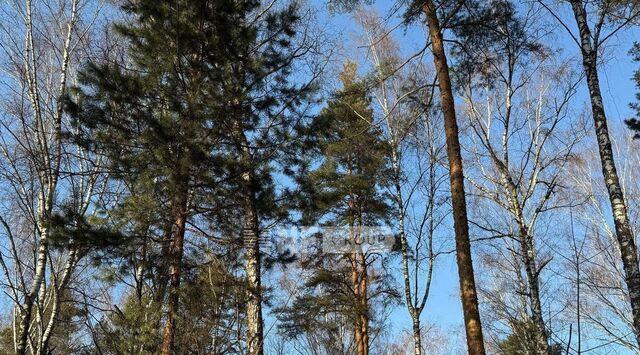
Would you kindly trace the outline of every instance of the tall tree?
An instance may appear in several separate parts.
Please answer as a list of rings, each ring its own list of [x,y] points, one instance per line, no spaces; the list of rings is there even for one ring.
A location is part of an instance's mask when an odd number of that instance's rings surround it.
[[[241,16],[228,19],[228,26],[235,28],[240,39],[229,43],[231,62],[230,71],[221,83],[227,96],[222,103],[223,116],[219,117],[225,129],[226,159],[235,163],[226,165],[226,175],[230,177],[228,187],[237,199],[231,204],[238,212],[242,225],[241,233],[246,281],[246,320],[247,326],[246,341],[248,354],[260,355],[264,352],[262,262],[265,255],[264,242],[270,226],[279,226],[289,218],[290,198],[288,189],[276,186],[276,175],[290,173],[292,163],[296,160],[294,147],[300,138],[298,128],[307,124],[310,117],[306,112],[308,105],[312,103],[317,79],[324,65],[325,55],[309,56],[318,51],[317,37],[309,35],[307,26],[312,22],[309,13],[296,1],[278,3],[251,1],[239,1],[245,9]]]
[[[92,20],[97,16],[100,6],[88,7],[88,2],[77,0],[66,2],[47,1],[37,2],[28,0],[4,2],[0,7],[3,19],[0,25],[0,54],[2,65],[0,80],[3,90],[0,112],[3,139],[0,147],[3,194],[3,209],[0,221],[8,246],[9,254],[0,253],[0,263],[14,305],[14,351],[20,355],[28,352],[42,354],[50,352],[50,339],[54,333],[64,306],[63,301],[69,296],[68,287],[74,280],[74,272],[83,254],[75,243],[68,243],[62,248],[55,248],[53,219],[64,210],[81,218],[89,215],[102,179],[100,161],[83,149],[67,141],[63,133],[72,128],[64,109],[64,98],[70,84],[76,79],[75,71],[80,63],[93,55],[92,50],[98,42]]]
[[[549,346],[549,336],[543,314],[540,277],[542,269],[550,260],[542,260],[538,254],[535,238],[538,220],[542,212],[548,209],[565,164],[573,156],[573,148],[580,137],[580,130],[574,131],[576,139],[565,138],[566,145],[554,139],[558,132],[559,122],[567,116],[567,110],[576,85],[562,67],[558,71],[546,68],[556,66],[549,62],[547,50],[538,43],[532,24],[536,23],[529,10],[528,17],[520,19],[512,3],[501,1],[475,10],[471,21],[457,30],[458,36],[468,47],[459,54],[460,60],[458,74],[465,88],[464,98],[468,106],[467,113],[476,144],[472,149],[481,182],[467,176],[481,196],[506,211],[514,226],[501,227],[495,222],[483,223],[480,229],[504,236],[515,235],[519,245],[515,265],[523,265],[525,292],[529,310],[520,310],[528,318],[521,321],[534,326],[529,334],[533,337],[531,353],[547,354]],[[547,77],[562,78],[569,83],[557,93],[551,90]],[[548,146],[554,146],[554,154],[547,153]],[[552,101],[545,100],[549,96],[558,97]],[[521,272],[519,267],[515,274],[520,278]],[[480,215],[483,221],[490,217]],[[522,127],[530,127],[527,132]]]
[[[625,271],[625,280],[629,294],[629,298],[633,315],[634,331],[638,344],[640,344],[640,269],[634,235],[630,226],[627,204],[616,167],[598,73],[598,65],[599,55],[603,45],[615,34],[640,16],[640,5],[633,1],[608,0],[595,2],[589,2],[581,0],[568,0],[578,31],[577,35],[572,34],[568,26],[541,0],[540,4],[551,12],[558,21],[568,30],[571,37],[580,49],[583,69],[589,93],[591,105],[591,110],[598,147],[603,177],[606,185],[623,266]]]
[[[514,52],[514,58],[509,61],[510,65],[496,66],[499,78],[492,89],[469,87],[466,91],[467,113],[474,136],[472,150],[477,167],[466,177],[474,189],[474,194],[480,197],[479,205],[497,209],[492,213],[478,213],[473,222],[488,239],[498,239],[504,250],[512,253],[513,259],[496,257],[498,275],[503,275],[509,263],[515,266],[513,276],[516,293],[526,297],[524,309],[517,305],[500,304],[496,307],[515,313],[516,325],[521,323],[531,325],[526,334],[534,338],[526,344],[534,347],[527,350],[535,354],[547,354],[549,346],[550,330],[544,320],[542,299],[543,289],[541,276],[544,268],[552,259],[541,256],[538,232],[546,211],[554,211],[566,202],[553,197],[560,188],[562,177],[566,172],[565,167],[575,154],[575,149],[583,135],[576,125],[572,126],[570,133],[561,131],[561,123],[567,119],[570,100],[575,92],[575,81],[559,72],[549,72],[542,59]],[[487,285],[481,288],[487,291],[488,304],[493,305],[495,300],[509,299],[507,296],[492,297],[493,288]],[[560,77],[562,82],[567,82],[566,86],[552,85],[550,81]],[[522,59],[533,63],[531,67],[521,65]],[[506,223],[500,222],[500,216],[506,212]],[[491,313],[501,314],[502,310]],[[525,287],[518,291],[518,286]]]
[[[409,63],[398,54],[398,45],[378,15],[372,10],[358,9],[357,19],[363,29],[368,55],[372,68],[368,81],[372,87],[374,118],[381,130],[381,135],[388,145],[391,168],[389,182],[394,209],[395,226],[400,243],[405,301],[408,312],[411,317],[415,355],[423,353],[421,316],[426,307],[430,293],[436,259],[438,252],[434,246],[437,231],[447,221],[444,217],[448,211],[448,199],[444,196],[446,184],[446,170],[443,165],[445,151],[444,140],[438,133],[442,128],[433,103],[434,85],[423,62]]]
[[[453,209],[456,249],[461,298],[463,309],[468,348],[469,354],[480,355],[485,354],[483,337],[471,251],[467,213],[467,206],[464,188],[464,175],[453,89],[443,34],[443,29],[436,4],[431,0],[427,0],[422,7],[426,19],[430,37],[434,63],[436,69],[445,131],[450,178],[451,198]],[[463,3],[461,2],[453,6],[453,11],[446,16],[454,16]]]
[[[148,195],[158,209],[160,217],[153,227],[164,232],[162,255],[168,275],[160,284],[168,283],[167,316],[162,353],[173,352],[182,272],[186,226],[194,223],[195,216],[203,211],[223,211],[213,219],[222,223],[213,230],[241,235],[243,240],[247,297],[246,321],[247,325],[246,345],[250,354],[263,354],[263,335],[260,237],[265,224],[274,224],[287,217],[273,182],[273,176],[279,168],[285,166],[294,128],[307,116],[297,108],[305,107],[320,61],[309,60],[300,65],[316,43],[301,28],[302,10],[297,3],[263,4],[259,1],[195,1],[161,2],[140,0],[127,3],[124,8],[134,19],[133,23],[118,26],[119,31],[131,42],[129,53],[133,63],[107,63],[91,65],[83,77],[87,94],[79,100],[80,114],[93,140],[108,150],[115,169],[137,189],[135,198]],[[294,73],[304,79],[292,80]]]
[[[92,63],[83,71],[81,79],[84,89],[72,109],[83,125],[83,136],[89,144],[105,151],[118,178],[136,187],[128,199],[134,201],[153,200],[160,219],[154,221],[152,227],[162,230],[162,276],[161,289],[167,283],[166,320],[161,351],[165,354],[173,353],[182,272],[186,227],[189,220],[194,214],[194,191],[206,184],[211,184],[215,171],[212,152],[215,145],[215,130],[220,127],[212,121],[215,108],[206,103],[219,97],[221,89],[217,82],[227,73],[207,70],[213,66],[228,63],[226,47],[231,43],[220,42],[220,38],[233,35],[221,20],[230,20],[245,9],[231,7],[215,2],[197,1],[160,2],[142,0],[124,3],[123,10],[133,16],[133,22],[117,26],[119,33],[128,39],[131,63],[110,62],[108,58],[102,62]],[[160,299],[165,297],[164,292],[159,292]]]
[[[365,248],[369,243],[370,234],[367,229],[378,225],[388,216],[388,205],[380,190],[385,182],[389,162],[387,145],[381,140],[379,128],[374,125],[370,96],[365,84],[357,80],[355,63],[350,62],[345,65],[340,77],[343,87],[322,111],[310,128],[310,132],[316,132],[316,148],[320,156],[320,165],[308,174],[306,180],[301,181],[305,193],[309,196],[304,211],[310,221],[317,221],[341,227],[335,237],[344,238],[350,250],[327,250],[332,244],[326,240],[323,244],[325,254],[340,253],[342,261],[346,261],[351,282],[350,286],[355,352],[360,355],[368,355],[371,343],[370,334],[372,286],[372,266],[378,256]]]

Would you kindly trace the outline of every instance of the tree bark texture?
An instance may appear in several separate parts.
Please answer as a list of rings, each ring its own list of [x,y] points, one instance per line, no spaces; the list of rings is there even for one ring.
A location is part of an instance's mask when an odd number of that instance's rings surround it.
[[[186,226],[188,202],[188,191],[185,189],[178,198],[177,202],[176,215],[170,249],[169,282],[169,289],[167,310],[168,309],[161,352],[164,355],[174,354],[175,350],[175,336],[177,320],[177,314],[179,306],[179,291],[182,267],[182,261],[184,250],[184,239]]]
[[[599,81],[597,69],[597,43],[592,42],[593,37],[588,23],[586,10],[582,0],[571,0],[570,2],[579,32],[584,71],[590,95],[592,113],[604,180],[608,193],[614,221],[617,240],[619,245],[625,276],[625,281],[629,294],[632,311],[634,332],[637,342],[640,346],[640,269],[638,263],[637,249],[632,231],[630,227],[628,212],[622,189],[616,168]]]
[[[457,122],[452,87],[440,24],[433,1],[427,0],[423,8],[426,18],[432,45],[434,62],[437,74],[442,110],[443,111],[450,179],[455,233],[456,251],[461,297],[467,341],[468,353],[475,355],[484,355],[485,353],[472,260],[465,196],[463,169]]]

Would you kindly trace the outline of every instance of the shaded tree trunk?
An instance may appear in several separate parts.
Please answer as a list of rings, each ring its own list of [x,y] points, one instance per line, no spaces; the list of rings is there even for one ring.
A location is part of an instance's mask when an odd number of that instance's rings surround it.
[[[359,208],[354,201],[348,201],[350,219],[349,230],[352,247],[352,251],[349,257],[351,266],[354,309],[354,335],[356,355],[369,355],[369,349],[368,326],[369,326],[368,309],[367,281],[368,273],[366,262],[366,257],[361,247],[362,239],[361,233],[362,225]],[[352,170],[348,169],[350,175]]]
[[[531,319],[535,327],[535,331],[534,335],[536,349],[535,354],[547,355],[549,351],[548,340],[542,309],[540,298],[539,281],[539,271],[536,266],[533,239],[528,233],[524,226],[520,226],[520,236],[521,250],[528,282],[528,295],[530,303]]]
[[[640,269],[638,263],[637,250],[633,234],[630,226],[627,208],[620,182],[616,169],[603,101],[601,93],[597,68],[597,47],[598,43],[594,43],[587,19],[587,14],[582,0],[570,0],[570,4],[579,30],[584,71],[590,95],[592,113],[604,180],[608,193],[611,206],[617,239],[619,245],[625,276],[625,281],[629,294],[633,318],[633,324],[636,340],[640,346]]]
[[[188,202],[188,190],[185,189],[178,198],[176,215],[171,244],[169,252],[171,262],[169,266],[169,286],[168,305],[167,320],[165,326],[162,347],[162,355],[174,354],[175,350],[175,335],[177,319],[177,314],[179,306],[179,292],[182,264],[182,259],[184,251],[184,239],[186,226]]]
[[[485,353],[471,253],[464,186],[464,178],[455,107],[449,71],[441,29],[435,6],[432,0],[427,0],[423,7],[432,43],[433,56],[437,75],[444,120],[452,199],[458,271],[468,350],[471,355],[484,355]]]

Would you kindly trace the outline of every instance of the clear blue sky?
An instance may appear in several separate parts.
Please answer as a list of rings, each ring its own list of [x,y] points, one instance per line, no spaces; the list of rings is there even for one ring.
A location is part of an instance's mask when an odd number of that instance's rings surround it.
[[[609,40],[604,63],[600,71],[600,77],[608,118],[612,126],[620,125],[624,119],[628,118],[633,114],[628,104],[633,101],[636,90],[632,79],[633,71],[640,67],[640,63],[633,63],[628,53],[634,40],[640,40],[640,30],[636,29],[623,31]],[[436,323],[447,331],[462,330],[462,313],[458,293],[458,276],[453,253],[439,259],[428,303],[422,317],[423,323]],[[312,0],[312,5],[320,9],[320,21],[326,22],[329,30],[339,34],[348,43],[352,43],[359,27],[350,15],[326,13],[325,1]],[[413,53],[424,45],[424,33],[421,28],[413,26],[407,29],[400,27],[392,33],[401,45],[401,53],[406,56]],[[562,55],[573,60],[576,66],[581,66],[578,48],[561,26],[553,26],[558,29],[549,39],[549,45],[562,49]],[[405,307],[401,306],[393,312],[391,322],[395,332],[410,329],[411,323]],[[362,58],[366,49],[346,44],[341,53],[344,58]],[[372,5],[383,17],[396,2],[388,0],[379,0]],[[589,105],[586,85],[583,81],[576,97],[578,106]],[[571,28],[575,30],[574,20],[568,16],[566,4],[561,16]],[[396,18],[389,21],[391,27],[400,21]]]

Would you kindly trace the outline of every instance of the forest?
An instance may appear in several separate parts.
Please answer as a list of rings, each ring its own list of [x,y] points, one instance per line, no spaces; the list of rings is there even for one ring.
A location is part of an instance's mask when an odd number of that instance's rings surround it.
[[[640,263],[637,243],[640,232],[640,0],[0,0],[0,354],[51,354],[486,355],[640,354]]]

